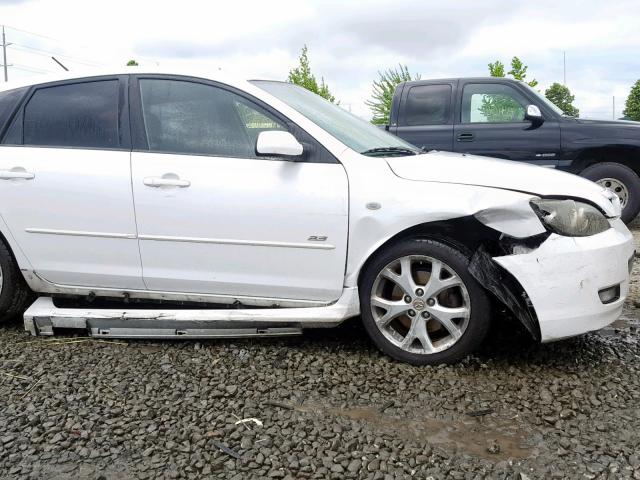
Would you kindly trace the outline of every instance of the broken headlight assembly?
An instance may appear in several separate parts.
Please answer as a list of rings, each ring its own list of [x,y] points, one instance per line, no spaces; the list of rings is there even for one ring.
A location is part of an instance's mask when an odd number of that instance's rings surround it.
[[[598,209],[591,205],[583,202],[567,199],[563,200],[555,199],[537,199],[530,202],[531,206],[546,228],[550,231],[559,235],[575,237],[584,237],[594,235],[605,231],[610,228],[609,222],[603,214]]]

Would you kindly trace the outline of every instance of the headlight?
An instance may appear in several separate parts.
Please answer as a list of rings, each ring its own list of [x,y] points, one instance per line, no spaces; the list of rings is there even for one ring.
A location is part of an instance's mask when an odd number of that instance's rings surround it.
[[[533,209],[548,230],[563,236],[582,237],[594,235],[605,231],[610,228],[610,224],[603,214],[596,208],[586,203],[572,200],[552,200],[538,199],[530,202]]]

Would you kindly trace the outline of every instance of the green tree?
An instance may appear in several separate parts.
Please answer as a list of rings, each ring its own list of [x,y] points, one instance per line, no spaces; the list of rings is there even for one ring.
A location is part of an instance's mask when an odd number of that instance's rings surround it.
[[[625,109],[623,112],[624,117],[630,119],[628,120],[640,121],[640,80],[638,80],[633,86],[628,97],[626,101]]]
[[[295,69],[290,70],[287,81],[305,88],[323,97],[331,102],[335,102],[335,97],[330,92],[328,86],[322,77],[319,84],[311,71],[308,56],[308,47],[304,44],[299,60],[299,64]]]
[[[497,60],[493,63],[489,63],[488,65],[490,76],[495,77],[505,77],[504,64],[498,60]]]
[[[579,116],[579,109],[574,106],[573,102],[575,98],[567,87],[556,82],[551,85],[545,92],[545,97],[558,107],[567,115],[577,117]]]
[[[487,94],[483,96],[481,105],[479,110],[486,118],[488,122],[504,122],[521,121],[524,116],[524,110],[520,104],[514,100],[511,96],[496,93],[494,94]],[[530,86],[535,87],[538,83],[536,79],[526,82],[526,77],[528,66],[524,65],[518,57],[514,56],[511,61],[511,68],[505,75],[505,65],[499,60],[488,64],[489,74],[493,77],[505,77],[509,75],[516,80],[522,81],[526,83]]]
[[[409,72],[407,66],[399,64],[398,68],[391,68],[383,72],[378,71],[379,79],[373,82],[373,92],[370,100],[365,101],[373,113],[372,123],[385,125],[389,123],[393,96],[397,85],[403,82],[420,79],[419,73],[414,76]]]
[[[534,79],[528,82],[525,81],[528,66],[524,65],[520,59],[516,56],[514,56],[511,61],[511,69],[506,73],[515,79],[527,83],[530,87],[534,87],[538,85],[538,81]],[[505,68],[503,63],[497,60],[493,63],[488,63],[489,72],[492,77],[505,77]]]
[[[126,65],[129,66],[139,66],[138,62],[136,60],[132,59],[128,61]]]

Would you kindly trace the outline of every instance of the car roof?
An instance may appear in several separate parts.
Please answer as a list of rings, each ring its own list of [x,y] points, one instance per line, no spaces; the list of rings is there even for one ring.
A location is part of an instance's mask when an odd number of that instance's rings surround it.
[[[403,82],[406,84],[417,85],[429,83],[450,82],[456,82],[460,80],[463,80],[467,82],[473,82],[500,81],[504,81],[514,83],[519,83],[519,81],[512,78],[502,77],[483,76],[479,77],[464,77],[428,79],[422,79]]]
[[[0,92],[25,87],[66,80],[70,80],[104,76],[143,74],[156,74],[182,76],[201,78],[238,86],[247,82],[247,80],[216,69],[170,69],[159,67],[151,67],[125,66],[125,67],[106,69],[81,69],[50,74],[29,76],[15,81],[11,81],[4,83],[0,83]]]

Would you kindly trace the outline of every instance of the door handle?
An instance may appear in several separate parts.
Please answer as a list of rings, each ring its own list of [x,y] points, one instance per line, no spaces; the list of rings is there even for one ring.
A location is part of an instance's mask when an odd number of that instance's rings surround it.
[[[157,188],[164,187],[173,187],[186,188],[190,186],[191,182],[187,180],[183,180],[178,178],[164,177],[145,177],[143,181],[144,185],[151,187]]]
[[[462,142],[469,142],[474,140],[475,136],[473,133],[469,132],[465,132],[457,135],[457,141]]]
[[[12,180],[17,179],[32,180],[35,178],[35,174],[28,172],[21,168],[15,168],[11,170],[0,170],[0,179],[5,180]]]

